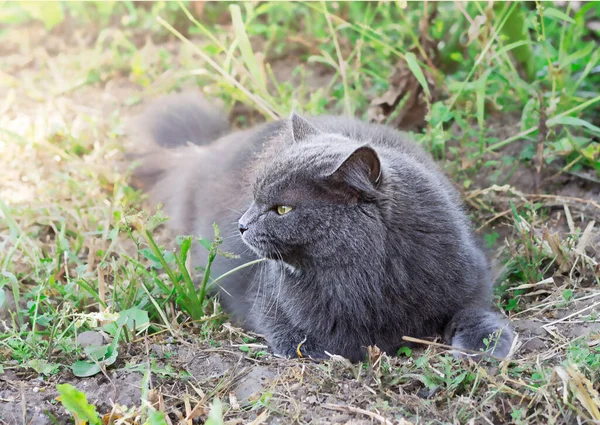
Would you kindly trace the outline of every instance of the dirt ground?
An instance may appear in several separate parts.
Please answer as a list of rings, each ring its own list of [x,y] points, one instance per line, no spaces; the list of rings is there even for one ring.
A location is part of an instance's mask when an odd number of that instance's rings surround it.
[[[66,368],[50,378],[18,368],[6,368],[0,379],[0,424],[52,424],[45,412],[51,412],[61,424],[70,421],[57,400],[56,383],[71,383],[86,394],[102,413],[124,411],[140,404],[143,372],[151,361],[151,399],[165,407],[173,424],[196,408],[194,423],[203,423],[210,401],[217,395],[231,405],[224,423],[283,424],[297,423],[354,425],[380,423],[460,423],[463,410],[475,410],[490,423],[511,423],[511,406],[520,405],[543,410],[541,401],[519,396],[523,387],[506,380],[495,384],[512,399],[508,404],[499,396],[484,404],[476,404],[464,394],[441,396],[410,373],[417,357],[444,351],[433,347],[416,347],[411,358],[384,356],[363,369],[335,359],[325,363],[279,359],[259,352],[266,349],[260,337],[250,344],[244,343],[242,331],[226,326],[214,338],[220,346],[203,342],[193,333],[175,337],[164,334],[121,347],[119,360],[106,371],[91,378],[76,379]],[[82,75],[69,64],[83,61],[94,55],[93,35],[79,29],[66,37],[59,33],[48,36],[41,26],[33,25],[19,28],[8,44],[0,47],[2,62],[0,77],[0,125],[18,130],[17,123],[34,128],[36,120],[66,122],[85,133],[86,122],[76,119],[82,111],[98,123],[107,125],[117,111],[120,118],[136,113],[143,103],[130,105],[133,98],[148,99],[168,87],[168,74],[143,89],[126,75],[105,75],[100,83],[86,85],[76,79]],[[600,331],[600,323],[578,320],[579,312],[599,310],[600,291],[581,285],[576,291],[578,295],[590,295],[587,299],[557,307],[556,292],[549,288],[547,298],[532,296],[528,307],[512,317],[519,338],[512,358],[529,363],[558,364],[563,358],[559,347],[578,337]],[[0,187],[0,197],[10,205],[36,205],[53,202],[57,194],[46,185],[44,176],[51,165],[31,151],[14,158],[15,149],[6,143],[0,163],[3,183]],[[544,192],[551,197],[539,199],[552,207],[547,230],[565,235],[569,230],[564,205],[568,206],[577,225],[583,227],[591,220],[600,220],[600,207],[585,200],[600,200],[600,185],[577,177],[564,176],[545,185]],[[506,183],[525,194],[532,194],[533,171],[522,164]],[[510,246],[515,230],[502,216],[485,226],[501,234],[496,246]],[[466,196],[495,184],[484,175],[479,175]],[[293,61],[280,60],[274,67],[280,79],[294,68]],[[498,117],[498,132],[514,134],[519,130],[511,127],[510,117]],[[508,195],[500,190],[492,201],[499,210],[508,209]],[[470,366],[492,382],[496,366]],[[474,211],[478,224],[485,224],[493,215]],[[119,152],[110,163],[102,165],[118,170]],[[28,170],[10,165],[15,160],[31,164]],[[315,75],[314,85],[323,84],[323,75]],[[387,374],[381,371],[382,366],[398,372]],[[595,231],[591,245],[600,243]],[[169,49],[177,49],[177,43],[167,42]],[[31,135],[41,141],[44,129],[42,134]]]

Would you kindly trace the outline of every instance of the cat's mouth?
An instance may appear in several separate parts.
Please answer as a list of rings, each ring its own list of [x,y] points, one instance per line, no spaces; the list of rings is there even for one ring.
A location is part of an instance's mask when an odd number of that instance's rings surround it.
[[[245,244],[260,257],[272,260],[282,260],[281,254],[269,244],[261,241],[255,241],[249,242],[246,237],[242,236],[242,239]]]

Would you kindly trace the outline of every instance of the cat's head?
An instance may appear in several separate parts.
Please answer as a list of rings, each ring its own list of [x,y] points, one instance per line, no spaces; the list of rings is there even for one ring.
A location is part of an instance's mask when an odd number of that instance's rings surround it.
[[[288,264],[299,267],[306,264],[330,261],[334,259],[351,261],[351,257],[363,254],[367,257],[384,233],[382,218],[378,206],[385,177],[378,153],[364,141],[351,140],[341,135],[323,132],[301,117],[291,114],[288,134],[283,149],[266,164],[254,183],[253,203],[238,221],[242,240],[259,255],[270,259],[281,260]]]

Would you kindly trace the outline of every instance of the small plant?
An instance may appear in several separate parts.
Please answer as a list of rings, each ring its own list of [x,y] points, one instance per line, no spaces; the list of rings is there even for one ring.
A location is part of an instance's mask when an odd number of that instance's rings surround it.
[[[70,384],[60,384],[56,386],[60,395],[58,399],[66,410],[74,417],[76,425],[83,425],[88,423],[91,425],[101,425],[102,421],[96,410],[95,406],[89,404],[84,393],[83,393]]]

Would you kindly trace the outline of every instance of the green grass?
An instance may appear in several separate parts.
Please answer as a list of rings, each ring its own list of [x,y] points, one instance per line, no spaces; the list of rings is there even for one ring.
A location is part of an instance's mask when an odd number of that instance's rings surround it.
[[[0,154],[0,166],[8,172],[0,192],[0,305],[16,304],[0,329],[0,370],[32,370],[47,380],[70,371],[82,377],[118,368],[126,345],[139,343],[147,336],[168,334],[177,340],[196,339],[218,347],[226,319],[206,289],[219,278],[210,274],[210,264],[218,253],[219,235],[180,236],[174,244],[165,237],[161,214],[150,215],[142,208],[144,195],[128,186],[128,172],[118,163],[124,135],[124,119],[144,97],[201,86],[207,95],[222,100],[237,128],[287,115],[292,109],[308,114],[345,113],[368,119],[373,111],[372,100],[405,84],[413,91],[398,92],[397,106],[379,116],[381,123],[397,124],[407,109],[424,111],[411,135],[433,155],[462,188],[477,225],[502,266],[495,301],[509,316],[551,322],[576,312],[574,320],[597,323],[596,311],[578,306],[599,294],[597,230],[590,222],[599,216],[600,206],[576,194],[559,196],[557,183],[566,177],[594,187],[600,182],[600,85],[598,36],[586,24],[600,13],[600,3],[590,2],[578,10],[545,3],[427,3],[380,2],[208,3],[200,13],[190,2],[155,2],[141,5],[130,2],[51,3],[0,3],[0,44],[13,42],[12,57],[0,64]],[[425,418],[451,411],[457,424],[502,413],[505,423],[568,423],[577,417],[594,420],[599,405],[587,383],[600,380],[600,352],[596,337],[550,336],[558,349],[500,364],[496,374],[478,364],[455,361],[434,345],[420,352],[408,350],[399,358],[379,357],[357,367],[333,360],[318,371],[329,379],[367,381],[381,394],[418,388],[433,394],[420,405]],[[33,44],[42,43],[47,56],[13,40],[20,28],[39,28],[53,40],[66,40],[59,49],[30,32],[18,33]],[[215,424],[232,411],[232,403],[216,390],[206,402]],[[99,349],[81,348],[76,337],[87,330],[106,333],[112,341]],[[256,403],[256,409],[285,417],[284,398],[273,394]],[[206,251],[206,267],[190,271],[187,259],[191,248]],[[267,356],[246,337],[238,350],[257,361]],[[73,27],[89,38],[85,44],[69,37]],[[140,413],[152,423],[161,423],[151,407]],[[508,228],[506,242],[494,226]],[[538,167],[544,177],[531,186],[527,180],[535,180]],[[398,413],[394,406],[383,405],[376,409]],[[407,418],[420,409],[405,408]],[[519,172],[534,169],[518,180]]]

